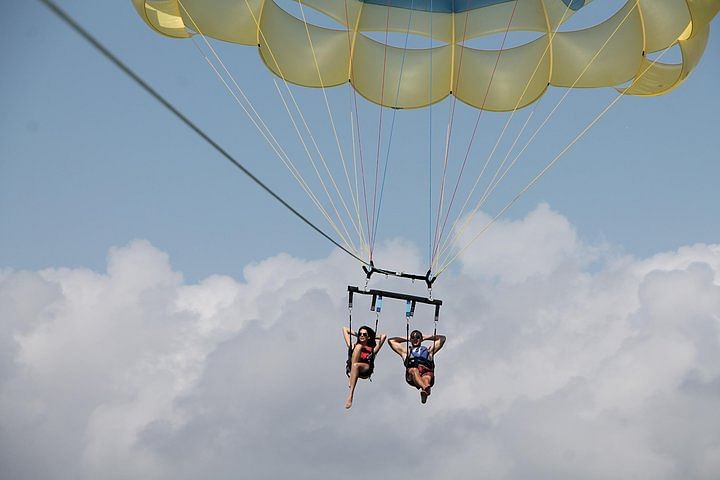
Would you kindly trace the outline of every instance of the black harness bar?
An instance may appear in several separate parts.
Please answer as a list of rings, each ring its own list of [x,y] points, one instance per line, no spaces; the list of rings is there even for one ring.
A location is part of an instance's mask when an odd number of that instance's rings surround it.
[[[373,300],[373,305],[370,310],[375,310],[375,299],[386,297],[386,298],[390,298],[412,302],[412,310],[414,314],[414,307],[415,303],[421,303],[435,306],[435,321],[438,321],[440,309],[442,305],[442,300],[434,299],[407,294],[381,290],[374,289],[362,290],[354,286],[348,286],[349,298],[349,305],[351,306],[353,302],[353,294],[366,295],[372,296]]]
[[[394,276],[414,280],[421,280],[425,282],[428,289],[432,289],[432,285],[437,278],[437,276],[431,276],[431,270],[429,269],[424,276],[420,275],[394,271],[377,268],[375,267],[373,262],[370,260],[369,268],[363,264],[362,268],[366,275],[368,282],[374,273]]]

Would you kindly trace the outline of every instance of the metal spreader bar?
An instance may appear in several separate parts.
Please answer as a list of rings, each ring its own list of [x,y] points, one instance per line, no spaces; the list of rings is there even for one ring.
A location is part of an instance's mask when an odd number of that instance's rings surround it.
[[[372,296],[372,303],[371,310],[379,312],[378,308],[381,303],[383,298],[390,298],[410,302],[412,314],[414,312],[416,303],[426,304],[435,306],[435,321],[438,321],[440,309],[443,303],[442,300],[395,292],[375,289],[363,290],[355,286],[348,286],[349,298],[349,304],[352,305],[354,294]]]
[[[398,272],[375,267],[373,262],[371,260],[369,266],[362,266],[364,272],[365,272],[368,282],[374,273],[414,280],[421,280],[425,282],[429,290],[432,289],[432,286],[437,277],[431,275],[431,270],[428,270],[425,275],[421,275],[402,272]]]

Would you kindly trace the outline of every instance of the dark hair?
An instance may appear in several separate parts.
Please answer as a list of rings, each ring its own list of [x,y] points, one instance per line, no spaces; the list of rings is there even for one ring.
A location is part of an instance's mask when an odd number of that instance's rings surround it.
[[[414,336],[419,336],[421,340],[423,337],[423,335],[421,331],[417,330],[413,330],[410,334],[410,338],[412,338]]]
[[[362,326],[357,330],[358,338],[359,340],[359,335],[361,330],[365,329],[368,334],[367,345],[373,348],[376,346],[376,334],[374,330],[368,326]]]

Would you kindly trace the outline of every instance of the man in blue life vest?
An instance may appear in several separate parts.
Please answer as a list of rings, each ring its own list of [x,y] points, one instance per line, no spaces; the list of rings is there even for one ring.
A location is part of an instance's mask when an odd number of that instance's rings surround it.
[[[409,350],[408,347],[408,339],[401,337],[394,337],[389,339],[389,345],[403,360],[406,371],[405,379],[408,384],[420,390],[421,403],[426,403],[427,399],[431,392],[431,388],[434,383],[434,355],[442,348],[447,338],[443,335],[424,336],[419,330],[413,330],[409,337]],[[432,345],[428,347],[421,344],[426,341],[432,341]]]

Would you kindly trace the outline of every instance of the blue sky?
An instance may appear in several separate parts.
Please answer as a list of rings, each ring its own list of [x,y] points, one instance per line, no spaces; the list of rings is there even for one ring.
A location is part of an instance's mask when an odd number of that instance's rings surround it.
[[[237,275],[244,264],[281,251],[312,257],[324,254],[332,247],[268,198],[36,2],[22,2],[1,19],[6,73],[2,79],[2,148],[0,264],[16,268],[39,268],[52,265],[102,266],[108,247],[144,237],[171,253],[181,270],[194,279],[215,271]],[[515,219],[544,201],[569,218],[585,239],[605,240],[640,256],[686,244],[717,241],[720,229],[715,203],[715,188],[720,169],[716,160],[720,142],[714,128],[719,99],[714,89],[720,68],[718,35],[712,35],[702,62],[683,86],[665,97],[646,99],[624,98],[507,216]],[[84,2],[62,5],[86,27],[256,173],[311,216],[311,207],[190,44],[156,36],[139,20],[128,2],[108,5]],[[397,120],[387,194],[380,224],[380,239],[406,236],[420,245],[427,243],[426,179],[411,177],[417,163],[407,141],[427,127],[417,117]],[[526,176],[549,159],[614,96],[611,90],[589,91],[574,91],[530,151]],[[269,105],[265,114],[270,121],[282,126],[288,123],[268,75],[252,48],[223,45],[219,48],[228,64],[242,70],[241,82],[257,102]],[[446,101],[434,109],[436,145],[441,144],[450,102]],[[458,146],[468,141],[474,111],[454,123]],[[481,119],[481,130],[500,124],[488,115]],[[330,94],[345,102],[347,89],[342,86]],[[496,137],[479,138],[477,145],[489,145]],[[272,234],[281,225],[290,237]],[[546,113],[554,103],[543,98],[545,108]],[[308,109],[320,117],[323,109]],[[365,135],[374,142],[375,133]]]
[[[357,468],[362,458],[370,459],[382,478],[598,479],[715,480],[720,469],[720,315],[720,225],[717,206],[720,140],[717,130],[720,37],[713,30],[704,59],[683,86],[667,96],[651,99],[625,98],[435,284],[434,295],[444,300],[439,329],[449,339],[437,358],[436,383],[426,406],[405,383],[402,361],[385,346],[378,355],[372,381],[359,384],[352,409],[346,410],[345,346],[339,332],[347,320],[346,284],[363,281],[358,265],[281,208],[38,3],[14,2],[0,19],[3,73],[0,83],[0,477],[16,479],[128,479],[267,478],[367,478],[368,468]],[[319,223],[319,216],[238,111],[190,43],[157,37],[137,17],[129,2],[64,1],[61,6],[273,188]],[[426,166],[428,112],[399,112],[376,249],[376,257],[408,270],[425,270],[428,202]],[[469,226],[474,232],[615,96],[612,90],[582,90],[573,93],[497,195]],[[217,45],[268,120],[290,145],[294,138],[270,77],[252,48]],[[391,335],[405,335],[403,305],[386,301],[378,330]],[[476,146],[479,159],[491,147],[505,116],[484,114]],[[327,123],[316,93],[295,90],[313,126]],[[450,101],[433,108],[434,154],[440,156]],[[454,133],[467,140],[475,113],[459,105]],[[371,286],[424,292],[422,286],[376,277]],[[418,306],[412,325],[429,333],[433,327],[431,313]],[[533,118],[542,118],[561,96],[553,90],[541,101]],[[375,318],[358,299],[352,322],[374,324]],[[591,3],[585,22],[597,21],[603,8],[621,1]],[[377,118],[377,106],[361,106],[361,116],[370,126]],[[330,91],[331,102],[348,102],[346,87]],[[323,147],[334,142],[325,129],[317,132]],[[377,133],[370,128],[365,147],[372,150]]]

